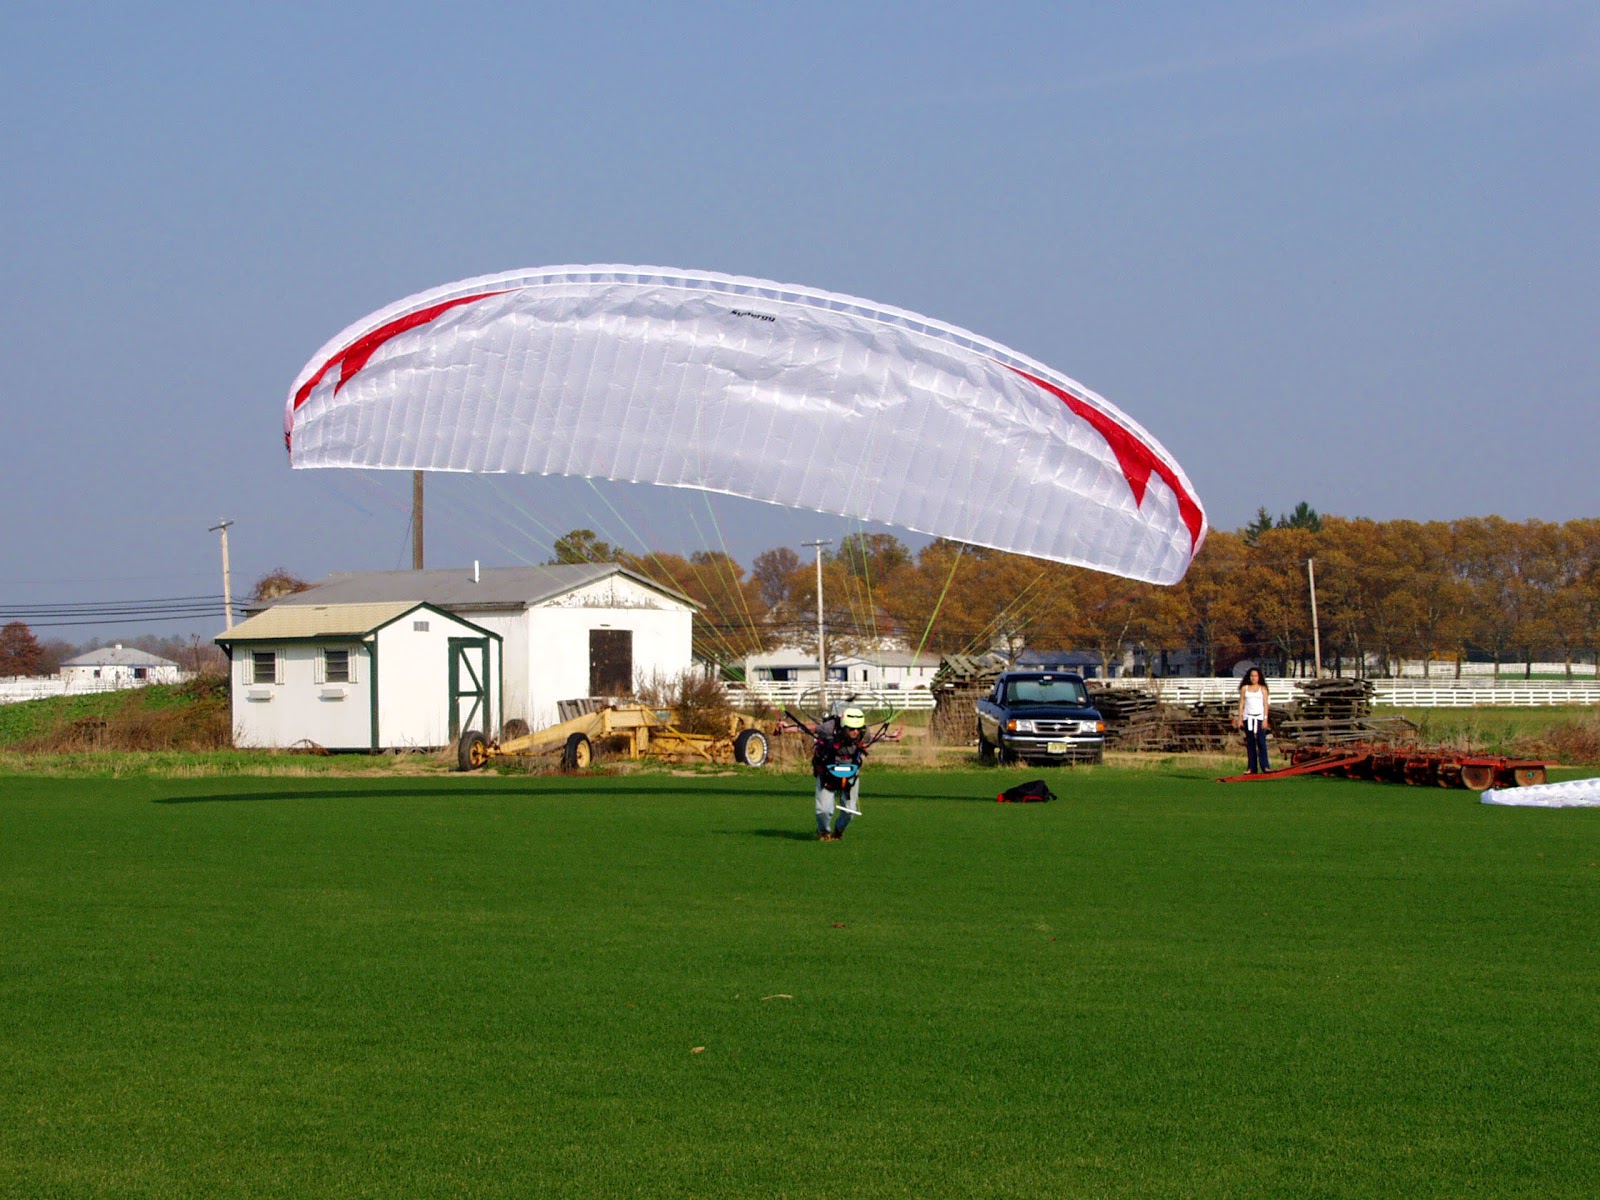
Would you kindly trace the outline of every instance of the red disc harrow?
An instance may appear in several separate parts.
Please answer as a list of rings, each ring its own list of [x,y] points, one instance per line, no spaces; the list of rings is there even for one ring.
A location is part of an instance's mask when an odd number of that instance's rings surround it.
[[[1483,791],[1491,787],[1505,788],[1546,783],[1548,761],[1493,755],[1466,754],[1435,748],[1373,744],[1351,744],[1336,746],[1300,745],[1293,750],[1291,765],[1270,772],[1229,776],[1220,782],[1251,782],[1314,774],[1364,780]]]

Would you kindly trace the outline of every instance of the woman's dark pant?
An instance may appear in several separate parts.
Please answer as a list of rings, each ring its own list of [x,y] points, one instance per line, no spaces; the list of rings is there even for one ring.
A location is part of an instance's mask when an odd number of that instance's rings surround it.
[[[1266,772],[1270,770],[1266,741],[1267,731],[1265,723],[1246,720],[1244,730],[1248,759],[1248,769],[1249,773]]]

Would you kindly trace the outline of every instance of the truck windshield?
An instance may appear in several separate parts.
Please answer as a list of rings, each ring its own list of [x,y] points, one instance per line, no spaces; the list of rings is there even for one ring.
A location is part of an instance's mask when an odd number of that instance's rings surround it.
[[[1011,681],[1006,687],[1006,702],[1012,705],[1029,705],[1042,704],[1084,707],[1088,704],[1087,692],[1082,683],[1077,680],[1042,678]]]

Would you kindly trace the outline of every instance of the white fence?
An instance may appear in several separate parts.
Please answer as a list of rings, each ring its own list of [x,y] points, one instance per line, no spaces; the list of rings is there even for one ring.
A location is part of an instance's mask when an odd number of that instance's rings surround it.
[[[1527,707],[1562,705],[1600,705],[1600,682],[1517,681],[1482,679],[1406,680],[1373,680],[1375,705],[1435,708],[1496,706]],[[1237,700],[1238,681],[1231,678],[1178,678],[1124,678],[1098,682],[1110,688],[1156,688],[1164,702],[1178,705]],[[829,687],[829,701],[849,700],[866,708],[929,712],[934,706],[934,695],[926,689],[868,689],[838,681]],[[819,701],[818,687],[814,684],[759,682],[747,685],[728,684],[728,693],[736,706],[758,702],[777,708],[798,704],[812,709]],[[1266,679],[1273,702],[1280,704],[1302,699],[1301,680],[1288,678]]]
[[[1600,681],[1568,684],[1554,681],[1516,681],[1484,679],[1406,680],[1373,680],[1376,705],[1420,707],[1538,706],[1600,704]],[[1156,687],[1164,702],[1185,705],[1206,701],[1234,700],[1238,697],[1238,681],[1230,678],[1130,678],[1105,681],[1106,687]],[[1302,698],[1299,679],[1273,678],[1266,679],[1272,701],[1279,704]]]
[[[923,687],[905,689],[883,688],[872,689],[844,682],[834,682],[829,684],[828,697],[830,702],[848,701],[864,708],[900,711],[931,711],[934,707],[934,695]],[[729,684],[726,689],[735,707],[757,701],[776,708],[799,704],[814,709],[821,699],[817,684],[759,681],[745,685]]]
[[[1376,681],[1375,702],[1379,704],[1414,707],[1441,707],[1591,705],[1600,704],[1600,683],[1570,684],[1531,681],[1495,683],[1491,680],[1464,681],[1459,685],[1403,680]]]
[[[146,682],[82,681],[69,682],[58,677],[10,677],[0,679],[0,704],[21,702],[66,695],[95,694],[145,686]]]

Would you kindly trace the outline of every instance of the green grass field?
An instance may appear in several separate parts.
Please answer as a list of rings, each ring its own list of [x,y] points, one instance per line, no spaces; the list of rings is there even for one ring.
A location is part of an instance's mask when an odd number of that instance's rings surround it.
[[[1593,1197],[1600,1177],[1600,812],[1493,809],[1472,794],[1311,779],[1223,787],[1192,771],[1103,769],[1051,776],[1059,803],[999,807],[993,793],[1023,772],[868,773],[863,816],[838,845],[812,841],[808,781],[801,775],[562,777],[0,779],[0,1194],[9,1197],[1274,1197]]]

